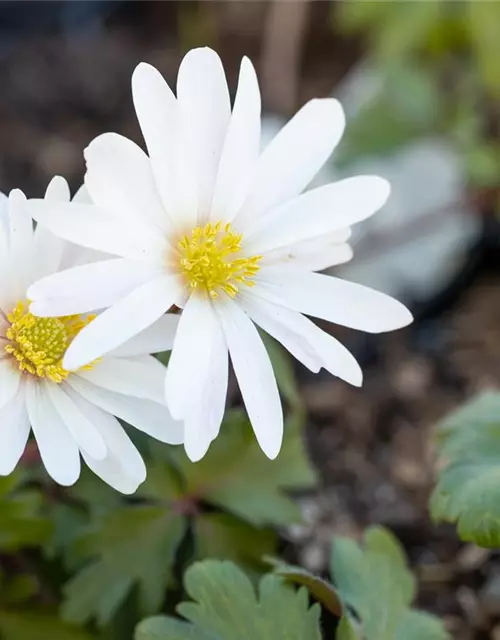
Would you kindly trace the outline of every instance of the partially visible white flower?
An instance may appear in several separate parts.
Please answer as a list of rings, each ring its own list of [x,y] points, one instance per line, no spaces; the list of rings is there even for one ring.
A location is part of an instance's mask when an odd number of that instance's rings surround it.
[[[191,460],[200,460],[220,429],[227,389],[229,353],[255,434],[265,454],[274,459],[282,443],[283,417],[278,389],[270,361],[255,324],[273,336],[314,373],[323,368],[353,384],[361,385],[362,373],[354,357],[333,337],[316,327],[304,314],[373,333],[393,330],[411,322],[411,313],[396,300],[365,287],[313,272],[349,259],[349,226],[370,216],[385,203],[390,191],[387,181],[373,176],[354,177],[300,194],[323,165],[342,136],[345,115],[336,99],[312,100],[305,105],[260,154],[260,95],[254,67],[246,57],[242,62],[237,93],[232,111],[223,67],[216,53],[206,48],[189,51],[180,66],[176,98],[158,71],[149,65],[140,63],[132,78],[134,104],[150,157],[131,141],[112,132],[98,137],[86,148],[87,171],[85,182],[95,205],[61,204],[57,209],[40,201],[31,203],[34,217],[63,238],[121,257],[94,265],[91,272],[81,268],[41,280],[29,289],[33,313],[41,316],[89,311],[105,303],[110,307],[75,338],[62,363],[71,371],[112,350],[162,316],[174,304],[183,308],[166,377],[166,398],[174,418],[185,420],[185,448]]]
[[[34,231],[22,191],[14,190],[0,202],[0,425],[0,475],[7,475],[15,468],[25,448],[29,434],[32,428],[45,467],[54,480],[63,485],[72,485],[80,475],[80,455],[94,472],[115,489],[131,494],[146,477],[146,469],[142,458],[118,421],[117,417],[162,441],[178,444],[184,439],[182,425],[173,420],[164,402],[165,367],[149,354],[170,349],[178,319],[172,315],[165,316],[106,356],[70,373],[61,362],[68,347],[81,330],[92,323],[93,316],[35,317],[30,312],[26,291],[34,280],[44,275],[57,273],[61,266],[80,264],[90,257],[82,249],[56,237],[40,224]],[[50,206],[71,201],[68,186],[64,179],[57,177],[49,184],[44,201]],[[98,261],[80,267],[87,272],[101,268]],[[64,271],[55,277],[65,278]],[[99,299],[97,279],[95,293]],[[77,199],[84,195],[81,190]]]

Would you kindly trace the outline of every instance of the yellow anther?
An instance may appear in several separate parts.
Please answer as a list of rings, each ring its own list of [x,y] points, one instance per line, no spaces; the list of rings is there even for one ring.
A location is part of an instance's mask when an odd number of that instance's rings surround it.
[[[184,236],[178,243],[179,264],[181,272],[191,290],[206,290],[212,298],[217,298],[221,291],[234,298],[237,294],[241,285],[254,286],[254,277],[260,268],[259,263],[263,256],[241,257],[241,247],[242,235],[232,232],[230,223],[217,222],[195,227],[190,234]]]
[[[19,369],[23,372],[58,383],[62,382],[70,373],[62,367],[62,360],[67,349],[74,338],[95,316],[82,317],[78,315],[52,318],[35,317],[29,312],[25,303],[19,302],[13,310],[6,315],[10,324],[5,333],[5,337],[8,341],[3,350],[14,359]],[[91,364],[84,368],[92,368]]]

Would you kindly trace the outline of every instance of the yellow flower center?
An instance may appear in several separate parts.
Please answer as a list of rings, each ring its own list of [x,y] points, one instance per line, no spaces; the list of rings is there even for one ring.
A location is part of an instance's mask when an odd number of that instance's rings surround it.
[[[36,317],[31,314],[23,302],[19,302],[13,310],[7,314],[7,319],[10,324],[4,334],[8,342],[4,347],[4,351],[14,359],[20,371],[28,373],[41,378],[45,378],[56,383],[61,383],[70,373],[62,367],[62,360],[67,349],[75,337],[95,316],[82,317],[78,315],[52,318]],[[90,364],[84,368],[89,369],[94,365]]]
[[[195,227],[189,235],[185,235],[178,243],[179,263],[180,269],[192,292],[196,290],[206,290],[212,298],[217,298],[221,291],[233,298],[238,293],[240,285],[253,286],[254,282],[253,278],[260,268],[259,263],[263,256],[243,257],[241,253],[241,245],[242,235],[238,234],[231,230],[231,225],[218,222],[215,224],[209,223],[204,226]]]

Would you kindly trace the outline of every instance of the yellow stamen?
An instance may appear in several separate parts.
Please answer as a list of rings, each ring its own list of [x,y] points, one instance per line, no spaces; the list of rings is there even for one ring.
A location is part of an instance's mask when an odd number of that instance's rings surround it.
[[[192,291],[203,289],[213,298],[217,298],[221,291],[234,298],[239,290],[239,285],[254,286],[253,278],[260,269],[259,263],[263,256],[241,257],[241,245],[242,235],[238,234],[231,230],[231,225],[218,222],[214,224],[208,223],[203,227],[199,226],[194,228],[190,234],[184,236],[178,243],[179,261],[180,269]]]
[[[62,367],[62,360],[67,349],[75,337],[95,316],[83,317],[79,315],[50,318],[35,317],[29,312],[26,304],[19,302],[13,310],[7,314],[7,319],[10,324],[5,333],[5,337],[8,341],[3,350],[14,359],[20,371],[58,383],[62,382],[70,373]],[[93,362],[84,368],[91,369]]]

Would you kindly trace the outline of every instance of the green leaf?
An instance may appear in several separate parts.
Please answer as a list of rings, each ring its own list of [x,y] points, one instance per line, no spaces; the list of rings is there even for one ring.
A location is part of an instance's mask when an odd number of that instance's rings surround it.
[[[273,571],[290,583],[306,587],[311,595],[327,609],[336,616],[340,617],[343,613],[343,605],[335,589],[330,583],[300,567],[284,564],[278,564]]]
[[[316,479],[315,474],[306,456],[299,428],[287,424],[282,450],[276,460],[269,460],[263,453],[257,443],[246,418],[242,412],[234,411],[229,414],[222,427],[222,434],[215,440],[206,456],[196,464],[191,463],[182,451],[176,450],[174,459],[185,479],[187,495],[200,499],[227,510],[256,526],[269,525],[279,526],[298,522],[301,518],[298,507],[286,494],[286,490],[303,489],[314,486]]]
[[[361,640],[361,638],[357,631],[354,621],[346,614],[341,620],[337,628],[336,636],[336,640]]]
[[[217,640],[217,637],[207,633],[202,629],[197,628],[190,624],[167,616],[157,616],[141,621],[137,627],[134,636],[135,640]]]
[[[440,472],[438,482],[432,496],[430,505],[432,517],[436,521],[448,521],[457,523],[459,536],[464,540],[473,542],[484,547],[500,547],[500,505],[498,489],[500,478],[500,393],[489,392],[479,396],[444,420],[439,427],[438,433],[440,452],[446,465]]]
[[[494,98],[500,98],[500,75],[498,71],[498,61],[500,57],[500,39],[498,35],[498,26],[500,22],[500,5],[496,2],[478,2],[474,0],[467,3],[468,13],[467,24],[469,28],[471,42],[481,76],[486,87]]]
[[[139,603],[142,614],[152,613],[158,610],[162,604],[166,587],[171,578],[171,571],[177,549],[186,531],[186,521],[184,517],[162,506],[130,506],[105,515],[102,525],[97,531],[87,535],[80,543],[84,555],[96,558],[73,578],[65,587],[65,597],[62,610],[65,618],[70,621],[83,622],[95,616],[99,625],[105,624],[124,600],[133,585],[137,584],[139,591]]]
[[[301,589],[297,592],[289,587],[277,576],[267,575],[260,582],[257,596],[249,580],[237,566],[230,562],[209,560],[192,565],[185,574],[185,589],[194,602],[185,602],[178,606],[178,612],[192,624],[187,626],[180,624],[175,628],[170,618],[158,619],[141,623],[137,629],[136,640],[236,640],[246,638],[265,640],[284,638],[288,640],[320,640],[318,604],[309,608],[307,589]]]
[[[39,640],[43,639],[58,640],[92,640],[92,636],[83,630],[77,627],[66,623],[53,616],[27,611],[12,612],[10,611],[0,611],[0,633],[3,640]]]
[[[52,525],[42,514],[44,503],[42,494],[38,491],[24,487],[25,475],[21,472],[15,472],[9,476],[0,478],[0,549],[8,551],[14,551],[22,547],[39,545],[47,540],[51,533]]]
[[[84,466],[80,477],[75,484],[67,489],[69,495],[77,502],[81,503],[88,511],[90,515],[98,517],[108,512],[121,506],[124,501],[122,495],[104,482],[88,469]]]
[[[352,608],[360,619],[365,640],[406,640],[406,636],[401,634],[407,631],[404,622],[411,612],[410,620],[421,624],[426,623],[426,628],[437,628],[443,634],[435,638],[450,640],[440,621],[426,614],[413,613],[410,608],[415,592],[415,581],[408,568],[401,545],[393,535],[381,527],[373,527],[366,530],[363,548],[350,539],[340,537],[334,539],[331,562],[331,570],[334,581],[344,602]],[[342,622],[342,639],[356,638],[356,633],[350,621]]]
[[[347,32],[355,32],[378,27],[381,22],[386,19],[387,15],[391,12],[391,7],[389,3],[379,2],[374,2],[371,0],[350,0],[352,1],[339,3],[332,3],[332,16],[334,20],[334,26],[338,22],[341,28]]]
[[[492,391],[488,391],[477,396],[458,409],[453,412],[438,424],[438,436],[444,441],[445,451],[449,453],[457,449],[457,443],[461,449],[469,445],[454,439],[446,443],[446,441],[450,435],[456,436],[458,432],[462,433],[467,440],[471,431],[473,431],[471,424],[475,425],[479,428],[490,425],[494,425],[500,422],[500,393]]]
[[[500,148],[495,142],[478,140],[467,152],[466,157],[467,173],[470,180],[474,186],[482,188],[491,188],[498,184],[498,177],[500,174]]]
[[[350,170],[350,163],[359,161],[360,157],[368,155],[388,155],[404,147],[413,140],[417,140],[437,128],[439,115],[443,110],[443,100],[434,76],[423,65],[414,62],[403,65],[396,65],[385,71],[378,71],[371,82],[378,82],[378,86],[372,97],[365,101],[355,116],[350,122],[348,131],[340,146],[335,162],[337,166]]]
[[[441,4],[439,0],[431,2],[408,2],[404,0],[389,2],[374,2],[370,0],[352,0],[338,4],[335,8],[334,18],[337,12],[341,27],[347,32],[356,31],[367,31],[372,43],[372,49],[375,55],[385,62],[391,62],[409,54],[425,45],[434,28],[439,24],[442,12]]]
[[[14,606],[25,602],[34,596],[38,592],[39,586],[38,581],[34,576],[25,574],[18,574],[13,576],[7,581],[1,585],[1,601],[3,605]]]
[[[196,554],[198,559],[213,558],[224,560],[231,560],[240,564],[247,569],[262,568],[262,557],[268,554],[273,553],[276,547],[277,537],[275,533],[268,529],[261,529],[251,526],[229,514],[212,512],[201,514],[193,520],[193,531],[195,536]]]
[[[413,2],[409,3],[405,0],[390,3],[391,11],[380,25],[380,28],[373,32],[375,53],[384,63],[390,63],[416,51],[426,44],[435,26],[441,18],[442,6],[439,0],[431,2]]]
[[[73,545],[76,539],[80,536],[83,529],[88,525],[89,515],[82,510],[66,504],[57,503],[51,506],[50,513],[53,529],[51,537],[44,546],[42,550],[44,555],[47,559],[52,560],[58,557],[62,557],[66,568],[73,569],[79,564],[79,559],[74,552]]]
[[[408,611],[403,617],[397,629],[396,636],[396,640],[431,640],[450,640],[450,636],[445,630],[441,621],[435,617],[426,613],[418,611]]]

